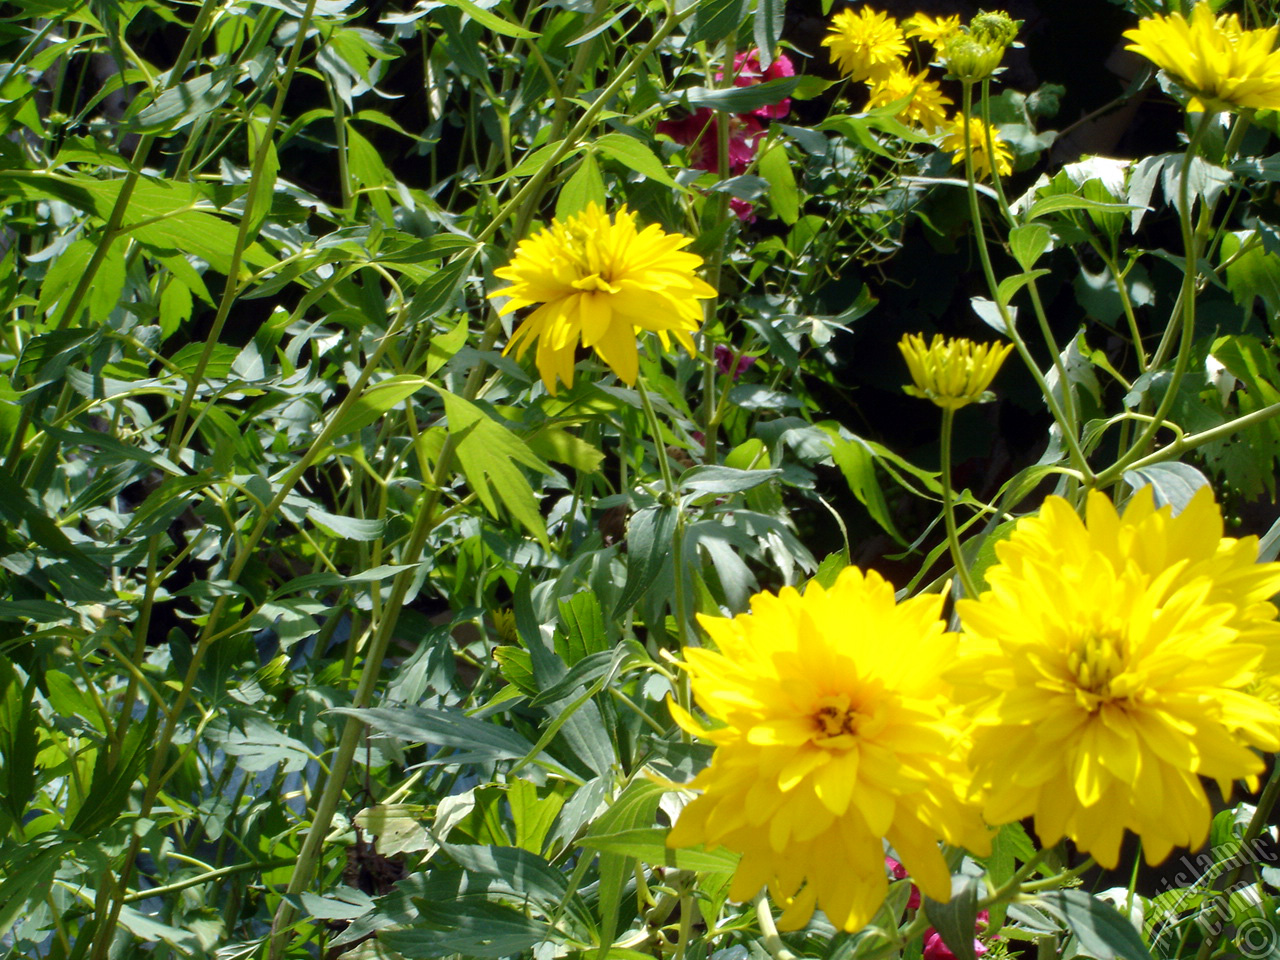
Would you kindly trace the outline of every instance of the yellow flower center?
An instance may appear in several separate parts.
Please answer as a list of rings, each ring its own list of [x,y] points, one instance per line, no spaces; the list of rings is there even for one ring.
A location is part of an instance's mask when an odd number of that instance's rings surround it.
[[[854,745],[853,737],[867,738],[885,725],[883,719],[877,717],[878,711],[874,709],[867,710],[864,704],[855,702],[847,692],[822,697],[818,702],[818,708],[812,715],[815,742],[824,747],[848,748]]]
[[[621,288],[614,285],[601,277],[599,273],[592,273],[571,283],[573,288],[585,292],[600,291],[612,294],[619,292]]]
[[[1093,713],[1102,703],[1125,694],[1112,688],[1113,681],[1125,671],[1127,664],[1122,642],[1117,635],[1090,633],[1077,643],[1076,647],[1068,656],[1068,667],[1074,676],[1077,689],[1077,700]]]

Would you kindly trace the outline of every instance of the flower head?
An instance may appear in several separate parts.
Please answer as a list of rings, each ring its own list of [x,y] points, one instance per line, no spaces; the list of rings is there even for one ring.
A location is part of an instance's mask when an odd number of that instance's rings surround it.
[[[520,242],[511,263],[493,272],[512,285],[487,294],[509,298],[499,311],[502,315],[540,303],[515,332],[503,353],[515,349],[519,359],[534,340],[538,341],[536,364],[547,390],[555,395],[557,379],[572,386],[576,346],[591,347],[626,384],[634,384],[638,373],[637,330],[657,332],[665,348],[670,333],[692,354],[694,347],[690,333],[698,329],[702,312],[697,300],[716,296],[714,289],[695,275],[702,258],[682,250],[692,239],[679,234],[667,234],[657,224],[638,230],[635,214],[623,206],[613,221],[594,204]]]
[[[939,45],[939,56],[951,76],[965,82],[976,82],[991,76],[999,67],[1005,53],[1005,45],[981,39],[966,33],[959,33]]]
[[[724,375],[731,375],[735,381],[747,370],[751,368],[757,361],[757,357],[742,355],[738,355],[735,363],[735,351],[723,344],[716,344],[713,351],[714,359],[718,372]]]
[[[948,689],[938,678],[952,661],[954,639],[939,618],[942,597],[923,594],[896,604],[892,585],[876,574],[849,567],[829,590],[811,583],[803,595],[792,588],[752,597],[752,613],[731,619],[699,617],[718,649],[690,648],[684,653],[696,701],[717,725],[706,730],[674,703],[670,708],[679,725],[716,745],[712,763],[688,785],[703,792],[683,810],[667,841],[670,846],[722,845],[742,853],[729,896],[746,900],[766,885],[785,909],[778,926],[793,930],[806,923],[816,904],[837,927],[853,932],[870,920],[888,892],[882,839],[887,838],[925,895],[945,901],[950,895],[950,873],[937,845],[938,838],[979,852],[990,847],[987,829],[960,797],[969,776],[960,757]]]
[[[897,114],[898,118],[921,129],[927,134],[932,134],[947,121],[945,106],[952,104],[952,100],[944,95],[937,83],[929,80],[927,71],[914,75],[900,65],[880,80],[871,84],[871,91],[867,106],[868,110],[900,101],[907,100]]]
[[[1273,751],[1280,747],[1280,708],[1252,692],[1275,658],[1274,608],[1265,599],[1280,588],[1280,563],[1256,564],[1257,539],[1223,539],[1221,514],[1206,486],[1176,518],[1168,506],[1156,510],[1150,486],[1139,490],[1121,516],[1102,492],[1090,493],[1084,521],[1063,498],[1047,497],[1038,516],[1021,519],[1010,538],[995,547],[1000,562],[985,572],[989,590],[957,605],[964,629],[962,665],[950,674],[974,715],[972,762],[988,821],[999,824],[1031,815],[1045,847],[1067,836],[1106,867],[1115,867],[1125,829],[1140,835],[1148,863],[1159,863],[1174,846],[1197,847],[1207,836],[1212,813],[1199,777],[1213,777],[1229,797],[1231,780],[1255,776],[1264,765],[1251,748]]]
[[[943,940],[935,928],[931,927],[925,933],[922,944],[922,951],[924,960],[957,960],[956,956]],[[989,911],[985,909],[978,911],[975,919],[977,932],[984,932],[989,924]],[[973,942],[974,956],[980,958],[989,952],[987,946],[975,938]]]
[[[895,20],[883,13],[863,7],[856,13],[851,10],[842,10],[833,17],[829,34],[822,40],[822,45],[830,48],[830,59],[853,81],[874,80],[884,76],[906,56],[908,49],[901,29]]]
[[[916,13],[902,23],[905,36],[922,40],[936,47],[961,31],[960,15],[935,18],[922,13]]]
[[[656,131],[669,136],[676,142],[687,147],[688,163],[694,168],[714,172],[719,171],[718,132],[719,115],[707,108],[700,108],[683,119],[662,121],[657,124]],[[732,176],[742,174],[755,158],[757,141],[764,128],[752,114],[728,115],[728,170]]]
[[[1231,110],[1241,108],[1280,109],[1280,52],[1274,49],[1279,26],[1274,25],[1266,29],[1243,30],[1235,13],[1215,17],[1208,2],[1196,3],[1189,21],[1179,13],[1156,15],[1123,34],[1132,42],[1125,48],[1139,53],[1167,72],[1192,95],[1187,109]]]
[[[985,399],[985,393],[1013,345],[976,344],[966,339],[946,339],[937,334],[927,345],[921,335],[904,335],[898,346],[905,359],[915,385],[904,387],[904,391],[913,396],[931,400],[940,407],[953,410]]]
[[[760,83],[795,76],[795,69],[791,61],[784,53],[775,57],[767,68],[761,68],[759,49],[752,48],[735,56],[733,82],[736,87],[752,86]],[[790,97],[781,97],[777,103],[763,105],[749,113],[754,116],[764,120],[785,118],[790,111]],[[722,70],[716,76],[718,81],[723,81],[724,75]]]
[[[949,125],[949,132],[941,142],[940,147],[943,151],[956,153],[957,157],[953,162],[962,164],[965,153],[965,127],[967,123],[975,179],[981,180],[990,177],[992,169],[992,158],[987,149],[986,133],[988,128],[980,118],[975,117],[967,120],[962,113],[957,113]],[[1012,173],[1012,154],[1007,143],[999,137],[998,132],[992,128],[991,135],[996,171],[1003,177]]]
[[[998,45],[1002,48],[1006,47],[1014,41],[1023,22],[1014,20],[1004,11],[989,11],[981,10],[973,17],[968,26],[970,35],[982,42]]]
[[[893,857],[885,856],[885,865],[894,880],[902,880],[909,879],[909,875],[903,865]],[[918,909],[921,904],[921,896],[918,889],[912,883],[905,909]]]

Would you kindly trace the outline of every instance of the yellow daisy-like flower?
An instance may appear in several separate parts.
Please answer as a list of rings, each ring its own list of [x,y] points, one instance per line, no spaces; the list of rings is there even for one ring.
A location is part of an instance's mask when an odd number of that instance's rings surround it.
[[[972,154],[975,180],[990,178],[992,167],[991,156],[987,153],[986,134],[987,127],[979,117],[967,120]],[[966,119],[962,113],[957,113],[950,123],[948,135],[942,139],[940,147],[943,151],[957,153],[955,163],[963,163],[965,146],[964,133]],[[996,169],[1001,176],[1008,176],[1012,171],[1012,154],[1006,141],[1002,140],[993,128],[992,137]]]
[[[1144,56],[1168,73],[1193,96],[1187,109],[1231,110],[1241,108],[1280,109],[1280,52],[1274,49],[1279,27],[1274,25],[1266,29],[1243,30],[1236,14],[1215,17],[1207,1],[1195,4],[1189,21],[1179,13],[1142,20],[1136,28],[1124,32],[1124,36],[1132,41],[1126,48]]]
[[[923,13],[917,13],[904,21],[902,25],[905,36],[919,39],[936,47],[960,32],[961,28],[960,15],[935,18]]]
[[[863,7],[856,13],[851,10],[842,10],[833,17],[829,33],[822,41],[822,45],[828,47],[831,60],[853,81],[875,80],[886,76],[909,52],[902,30],[894,19],[883,13]]]
[[[520,242],[511,263],[493,272],[512,285],[486,295],[509,298],[499,311],[502,315],[540,303],[515,332],[503,353],[516,349],[517,359],[537,340],[536,364],[547,390],[555,395],[557,378],[571,387],[577,343],[593,349],[624,383],[634,384],[638,374],[637,330],[657,332],[665,348],[672,333],[691,355],[695,349],[690,334],[698,329],[703,314],[697,300],[714,297],[717,291],[696,276],[702,257],[682,251],[692,238],[664,232],[658,224],[638,229],[635,213],[621,207],[613,221],[594,202],[584,210]]]
[[[872,109],[910,98],[896,115],[900,119],[923,130],[927,134],[932,134],[947,121],[946,106],[954,102],[944,95],[937,83],[929,80],[927,70],[915,75],[899,65],[883,78],[872,83],[867,108]]]
[[[903,337],[898,346],[908,366],[914,385],[903,388],[910,395],[926,399],[945,409],[958,409],[971,403],[983,401],[987,389],[1014,345],[977,344],[967,339],[945,339],[937,333],[928,345],[919,334],[908,334]]]
[[[1084,522],[1064,499],[1048,497],[1038,516],[1021,520],[1010,538],[995,547],[1000,562],[985,572],[989,590],[956,606],[963,624],[962,665],[948,675],[974,713],[972,764],[988,822],[1002,823],[1034,815],[1041,842],[1047,846],[1066,836],[1108,868],[1116,866],[1125,829],[1140,835],[1148,863],[1158,863],[1176,846],[1196,847],[1205,840],[1213,815],[1199,776],[1214,777],[1227,797],[1233,780],[1258,775],[1264,762],[1248,748],[1280,749],[1280,708],[1254,692],[1277,648],[1270,627],[1258,619],[1277,612],[1263,599],[1280,588],[1280,563],[1257,564],[1257,539],[1223,539],[1220,511],[1205,487],[1176,518],[1167,507],[1156,510],[1149,486],[1136,494],[1122,517],[1103,493],[1090,493]]]
[[[766,885],[784,909],[778,927],[793,930],[804,925],[817,905],[837,927],[854,932],[870,921],[887,893],[883,838],[887,839],[921,891],[937,900],[950,898],[950,874],[936,842],[940,838],[980,854],[989,848],[989,834],[974,809],[960,798],[969,781],[948,689],[939,676],[953,661],[956,638],[939,619],[942,597],[926,594],[895,604],[893,587],[877,574],[849,567],[829,591],[810,583],[803,595],[791,588],[752,597],[752,614],[732,618],[698,618],[720,650],[686,648],[686,664],[698,704],[718,725],[706,730],[674,703],[671,713],[683,728],[717,745],[711,764],[688,785],[703,792],[683,810],[667,844],[721,846],[743,853],[729,893],[734,900],[748,900]]]

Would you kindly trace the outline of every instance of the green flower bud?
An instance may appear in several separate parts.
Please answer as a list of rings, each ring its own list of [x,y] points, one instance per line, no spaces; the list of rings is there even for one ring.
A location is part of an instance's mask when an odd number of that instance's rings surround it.
[[[987,78],[997,69],[1003,56],[1005,48],[1002,44],[984,42],[968,34],[960,34],[948,40],[941,52],[941,58],[948,72],[955,78],[964,82],[975,82]]]
[[[982,42],[1006,47],[1015,40],[1023,21],[1015,21],[1003,11],[981,11],[969,23],[969,33],[976,39]]]

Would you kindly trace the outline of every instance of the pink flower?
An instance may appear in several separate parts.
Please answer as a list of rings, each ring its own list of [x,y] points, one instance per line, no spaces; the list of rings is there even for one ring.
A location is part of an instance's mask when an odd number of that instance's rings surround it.
[[[734,360],[734,351],[722,344],[716,344],[713,353],[717,368],[720,373],[726,375],[732,374],[734,380],[756,363],[756,358],[748,356],[739,356],[735,365]]]
[[[683,119],[660,121],[657,126],[657,132],[669,136],[672,140],[689,148],[689,162],[692,167],[716,173],[719,169],[718,142],[718,119],[711,109],[701,108]],[[731,175],[742,174],[755,157],[757,139],[763,131],[761,124],[750,114],[729,115],[728,167]]]
[[[908,873],[901,863],[889,856],[885,856],[885,864],[895,880],[908,879]],[[919,909],[921,902],[921,896],[918,889],[912,885],[907,904],[907,909]]]
[[[734,86],[745,87],[768,81],[794,76],[795,72],[793,64],[785,54],[780,55],[771,62],[768,68],[761,69],[759,53],[758,49],[752,48],[737,55],[734,62]],[[781,119],[787,116],[790,110],[790,98],[784,97],[774,104],[768,104],[751,111],[753,115],[762,119]],[[717,75],[717,80],[722,82],[725,74],[721,70]]]
[[[923,960],[957,960],[954,954],[934,928],[929,928],[924,937],[923,944]],[[989,922],[989,914],[987,910],[980,910],[976,915],[977,932],[984,932]],[[988,952],[988,948],[975,938],[973,942],[975,956],[980,958]]]
[[[754,223],[757,219],[754,205],[750,201],[735,197],[730,197],[729,202],[729,207],[732,212],[736,214],[740,221],[746,224]],[[753,358],[742,358],[744,360]]]

